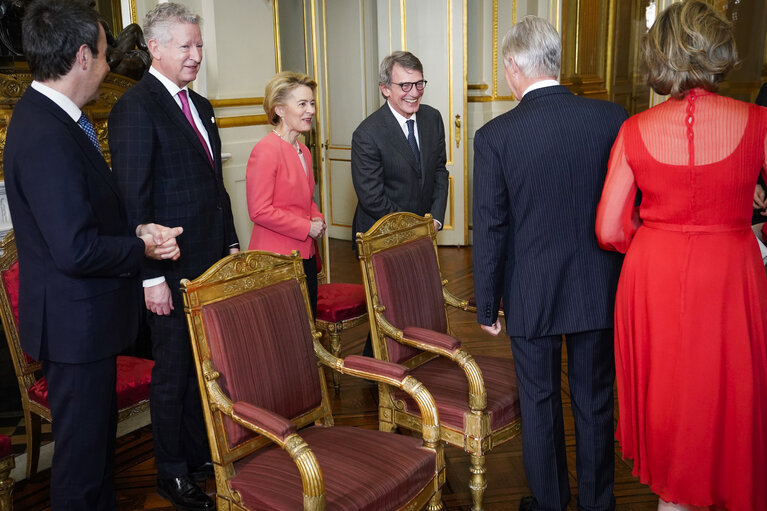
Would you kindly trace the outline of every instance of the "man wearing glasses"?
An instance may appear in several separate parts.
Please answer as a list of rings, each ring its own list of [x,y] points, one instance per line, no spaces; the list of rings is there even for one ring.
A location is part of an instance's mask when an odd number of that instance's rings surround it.
[[[448,173],[446,166],[445,130],[440,112],[420,102],[427,82],[423,78],[423,67],[418,58],[410,52],[398,51],[384,58],[380,66],[379,86],[386,103],[363,121],[353,133],[351,161],[353,183],[358,200],[353,222],[353,234],[366,231],[379,219],[392,212],[405,211],[423,215],[430,212],[435,220],[435,228],[440,229],[444,220],[448,189]]]

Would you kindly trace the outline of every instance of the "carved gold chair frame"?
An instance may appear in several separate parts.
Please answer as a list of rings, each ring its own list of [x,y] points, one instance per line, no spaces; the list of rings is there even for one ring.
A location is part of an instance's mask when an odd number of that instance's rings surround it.
[[[222,258],[195,281],[185,279],[181,282],[186,316],[190,334],[217,485],[217,510],[247,511],[240,494],[230,486],[229,479],[235,475],[234,462],[265,446],[275,444],[287,452],[296,464],[302,477],[304,510],[323,510],[326,504],[323,473],[309,445],[300,438],[300,428],[314,424],[332,428],[334,424],[324,372],[326,368],[340,373],[376,381],[383,387],[391,386],[404,390],[419,403],[424,419],[422,428],[423,446],[437,452],[437,470],[431,482],[402,508],[407,510],[426,509],[435,511],[443,508],[441,500],[441,488],[445,481],[444,456],[439,438],[438,414],[433,399],[423,385],[409,375],[401,382],[383,375],[348,367],[344,362],[327,351],[320,341],[321,336],[310,319],[311,313],[301,255],[294,251],[291,257],[258,251],[244,251]],[[291,279],[297,279],[302,291],[307,318],[313,339],[313,349],[317,359],[322,398],[319,406],[297,417],[288,418],[299,430],[285,439],[235,413],[233,403],[217,381],[220,376],[213,364],[202,312],[203,306]],[[256,433],[254,437],[230,448],[224,423],[225,417]]]
[[[481,509],[486,485],[485,454],[495,446],[510,440],[521,432],[521,423],[518,419],[497,430],[492,430],[490,419],[485,409],[487,402],[487,393],[481,370],[473,358],[465,349],[461,348],[452,353],[433,345],[409,338],[385,318],[385,306],[379,301],[379,285],[376,279],[372,256],[378,253],[406,243],[425,238],[431,239],[437,266],[439,262],[437,250],[437,236],[432,216],[428,214],[424,217],[405,212],[389,214],[381,219],[365,233],[357,233],[356,238],[368,306],[372,342],[375,357],[382,360],[390,360],[386,341],[388,337],[402,344],[418,349],[422,352],[401,364],[413,369],[439,357],[448,357],[463,371],[468,382],[469,392],[467,396],[469,411],[464,418],[465,427],[461,430],[441,422],[441,439],[448,444],[461,448],[471,455],[471,476],[469,484],[471,490],[474,510]],[[379,428],[388,432],[398,427],[414,430],[420,428],[420,417],[408,411],[401,400],[397,399],[393,389],[379,385]],[[447,279],[442,279],[442,295],[449,336],[452,335],[448,314],[448,307],[476,314],[476,308],[469,299],[461,299],[446,289]]]

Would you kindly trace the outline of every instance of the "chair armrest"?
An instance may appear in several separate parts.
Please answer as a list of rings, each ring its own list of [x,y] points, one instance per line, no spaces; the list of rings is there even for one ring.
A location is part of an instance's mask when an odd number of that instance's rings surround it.
[[[258,432],[266,436],[278,438],[283,444],[286,438],[292,434],[296,433],[296,428],[295,424],[279,415],[265,409],[246,402],[235,402],[233,405],[233,417],[238,417],[248,422],[259,430]]]
[[[341,373],[363,378],[393,386],[406,392],[415,400],[420,409],[422,421],[422,433],[425,447],[434,448],[439,443],[440,433],[438,411],[433,397],[422,383],[410,375],[410,370],[404,366],[390,362],[362,356],[351,355],[343,359],[342,364],[338,369]]]
[[[295,424],[281,416],[263,408],[244,402],[236,402],[232,406],[229,416],[238,424],[270,439],[288,453],[298,468],[301,477],[304,505],[304,509],[325,509],[326,502],[324,480],[319,464],[309,445],[297,434]]]
[[[456,296],[449,291],[443,286],[447,281],[443,281],[443,285],[442,290],[443,294],[443,298],[446,304],[455,308],[468,312],[476,313],[477,311],[475,303],[472,303],[472,300],[468,299],[461,299]]]
[[[455,362],[463,369],[467,379],[469,393],[468,400],[469,407],[473,413],[480,413],[485,409],[487,402],[487,394],[481,370],[471,355],[460,347],[460,341],[448,335],[415,327],[407,327],[403,330],[399,330],[383,316],[383,307],[378,307],[375,313],[375,320],[383,333],[397,342],[446,357]],[[459,345],[454,349],[447,349],[443,346],[453,346],[450,340],[458,341]],[[419,339],[409,337],[406,332],[420,336]],[[439,343],[432,342],[439,339]]]

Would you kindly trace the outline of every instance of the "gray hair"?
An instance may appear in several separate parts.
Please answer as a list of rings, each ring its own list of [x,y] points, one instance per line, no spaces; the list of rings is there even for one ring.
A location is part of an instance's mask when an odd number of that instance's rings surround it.
[[[560,71],[561,59],[561,40],[555,28],[546,20],[536,16],[529,15],[524,17],[510,29],[503,39],[502,46],[502,52],[505,66],[508,58],[512,57],[525,77],[534,78],[549,76],[557,77]]]
[[[196,25],[200,25],[201,19],[199,15],[195,14],[187,7],[180,4],[168,2],[159,4],[147,13],[144,19],[144,24],[143,29],[146,41],[153,39],[157,40],[162,46],[166,46],[171,40],[170,29],[173,25],[181,23],[187,23]]]
[[[404,68],[410,70],[414,70],[423,74],[423,66],[419,59],[412,53],[405,51],[396,51],[383,59],[380,65],[379,72],[379,85],[383,85],[387,87],[391,86],[391,80],[392,70],[395,64],[398,64]]]

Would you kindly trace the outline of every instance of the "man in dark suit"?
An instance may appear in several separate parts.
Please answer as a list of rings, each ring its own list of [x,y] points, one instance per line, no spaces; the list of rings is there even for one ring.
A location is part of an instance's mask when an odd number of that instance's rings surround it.
[[[599,250],[594,233],[596,209],[606,172],[610,149],[627,112],[617,104],[577,97],[555,81],[560,69],[561,41],[555,29],[542,18],[527,16],[512,28],[503,41],[505,77],[519,104],[513,109],[484,125],[475,135],[474,185],[474,275],[479,324],[495,336],[501,330],[498,313],[501,296],[518,377],[522,417],[523,458],[526,474],[534,496],[522,499],[520,510],[564,510],[570,498],[560,389],[562,336],[566,337],[571,401],[575,420],[579,510],[608,510],[616,507],[613,492],[614,453],[613,446],[613,303],[621,262],[620,256]],[[552,216],[553,210],[566,213]]]
[[[180,231],[159,226],[130,224],[116,182],[100,152],[93,127],[80,108],[99,96],[99,87],[108,71],[105,34],[95,11],[75,3],[49,0],[29,5],[23,26],[24,49],[34,80],[14,109],[5,144],[4,167],[7,192],[19,256],[19,329],[23,351],[41,362],[47,382],[55,443],[50,488],[52,510],[112,510],[116,508],[113,479],[114,442],[117,422],[116,383],[116,355],[135,340],[139,324],[140,298],[139,270],[145,255],[154,258],[178,258],[179,252],[174,238]]]
[[[153,59],[152,66],[140,81],[123,95],[113,108],[109,121],[109,138],[114,171],[127,201],[129,216],[137,221],[176,222],[185,229],[178,242],[183,254],[179,261],[147,264],[143,267],[144,293],[155,361],[150,396],[155,453],[158,472],[158,493],[182,509],[214,509],[214,502],[193,482],[213,474],[191,349],[179,286],[182,278],[196,278],[223,256],[238,250],[229,197],[224,187],[221,162],[221,145],[212,107],[207,100],[186,86],[197,77],[202,56],[200,18],[181,5],[163,2],[146,14],[144,29],[147,44]]]
[[[448,191],[448,173],[446,165],[445,130],[439,111],[421,103],[426,82],[423,78],[423,67],[418,58],[409,52],[397,51],[384,58],[380,66],[379,88],[387,103],[362,122],[352,134],[351,168],[353,183],[358,200],[353,222],[353,234],[367,231],[377,220],[392,212],[405,211],[423,215],[430,212],[435,220],[435,226],[439,229],[443,223]]]

